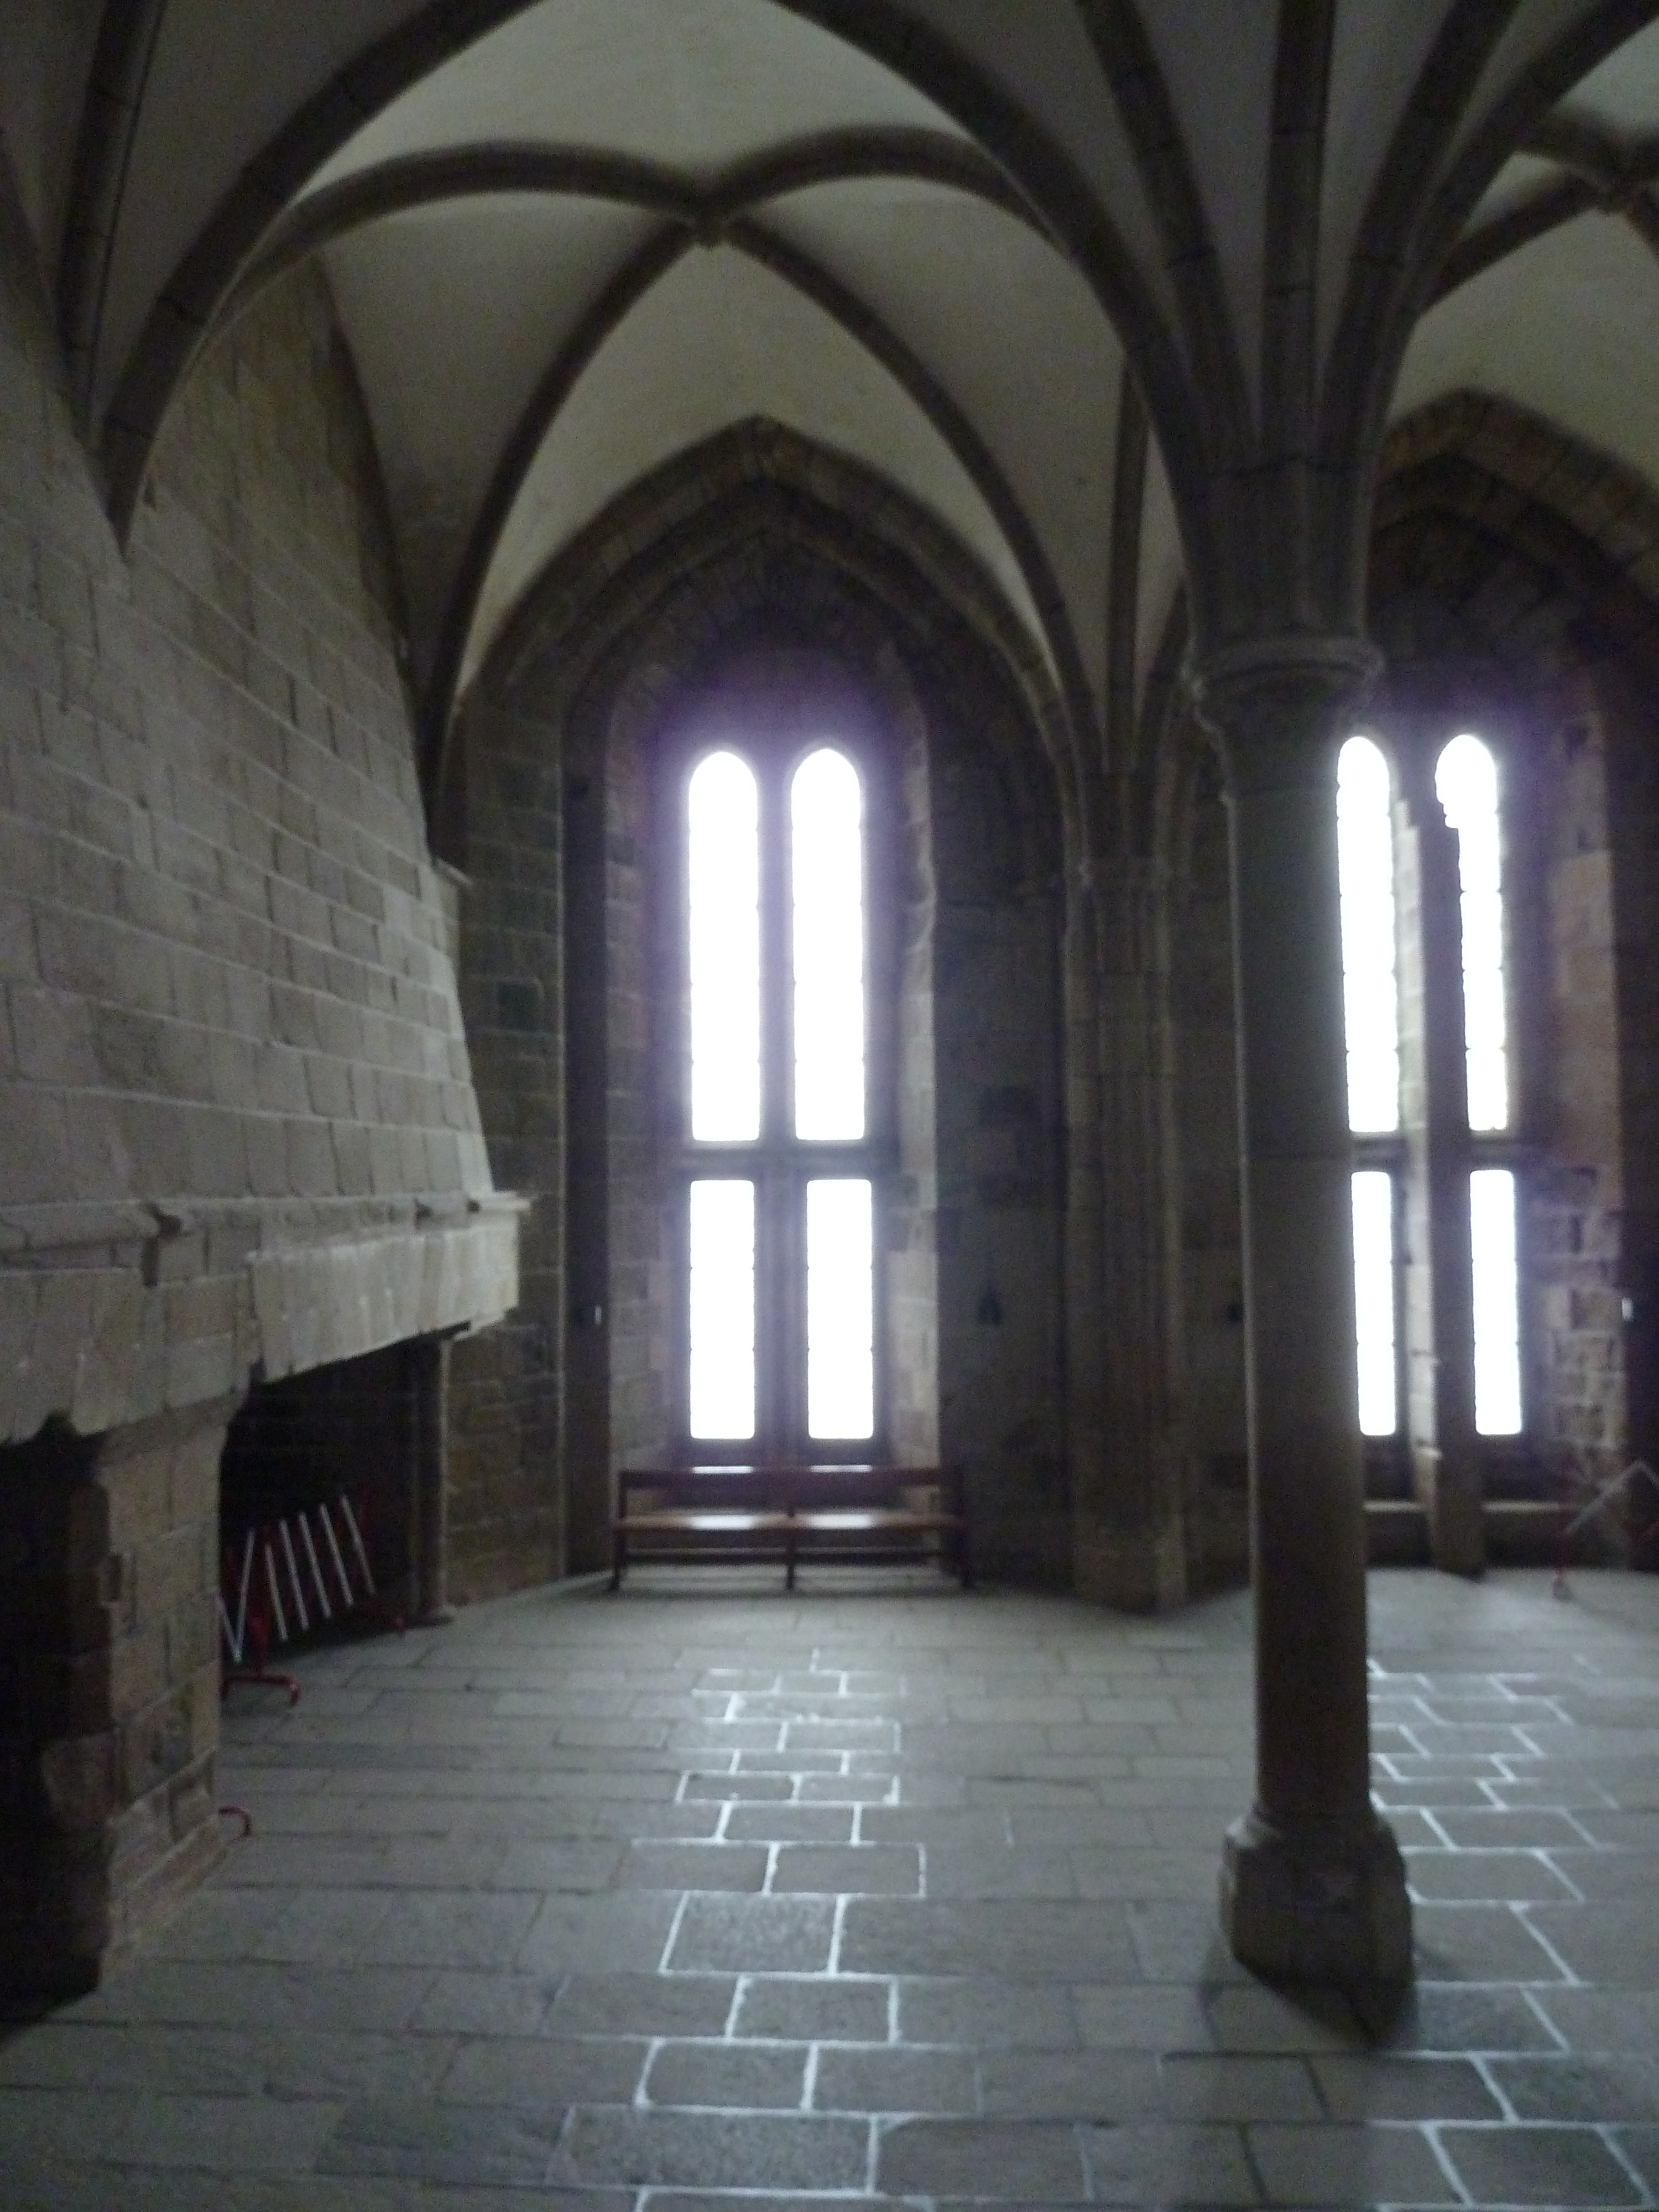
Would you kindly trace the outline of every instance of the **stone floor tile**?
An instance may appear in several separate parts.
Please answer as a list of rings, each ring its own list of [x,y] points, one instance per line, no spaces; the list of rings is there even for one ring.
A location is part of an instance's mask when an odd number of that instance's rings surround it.
[[[1413,1849],[1406,1853],[1407,1876],[1414,1899],[1436,1901],[1565,1902],[1572,1899],[1573,1891],[1550,1862],[1531,1851],[1503,1850],[1455,1850]]]
[[[1581,1822],[1565,1812],[1551,1807],[1539,1806],[1510,1809],[1450,1809],[1436,1816],[1437,1823],[1454,1846],[1462,1849],[1583,1850],[1587,1839]],[[1403,1848],[1408,1839],[1402,1834],[1399,1836]]]
[[[644,2083],[645,2097],[655,2106],[796,2110],[804,2106],[809,2046],[804,2044],[743,2042],[665,2042],[653,2056]],[[597,2092],[589,2101],[627,2102],[626,2094],[604,2100]]]
[[[1144,2118],[1158,2110],[1160,2085],[1156,2058],[1147,2051],[1075,2050],[995,2051],[981,2055],[979,2064],[981,2106],[987,2118],[1056,2119],[1109,2123]]]
[[[769,1887],[774,1894],[794,1893],[823,1894],[913,1896],[920,1893],[921,1858],[914,1847],[872,1844],[841,1849],[811,1844],[785,1844],[779,1849]]]
[[[840,1956],[843,1971],[882,1971],[918,1975],[963,1972],[1029,1979],[1114,1979],[1132,1976],[1137,1966],[1124,1912],[1111,1906],[1040,1899],[1001,1900],[976,1905],[949,1900],[853,1900],[847,1908]]]
[[[1425,1979],[1482,1982],[1557,1983],[1566,1978],[1551,1952],[1537,1937],[1530,1920],[1555,1943],[1554,1926],[1565,1915],[1583,1911],[1580,1907],[1532,1907],[1526,1917],[1502,1905],[1419,1903],[1413,1911],[1418,1973]]]
[[[75,2008],[75,2016],[215,2025],[279,2025],[325,2030],[393,2032],[407,2026],[434,1980],[430,1970],[369,1966],[344,1970],[247,1960],[200,1964],[157,1960],[113,1981]]]
[[[1261,2201],[1237,2127],[1198,2124],[1145,2122],[1085,2130],[1086,2154],[1094,2203],[1140,2207],[1152,2205],[1255,2206]]]
[[[1508,2126],[1488,2128],[1449,2127],[1441,2131],[1440,2142],[1474,2203],[1549,2207],[1555,2212],[1575,2207],[1620,2207],[1640,2204],[1644,2194],[1601,2136],[1588,2127]]]
[[[781,1804],[732,1805],[726,1816],[722,1835],[731,1843],[852,1844],[860,1808],[837,1806]],[[880,1841],[880,1836],[866,1836],[866,1841]]]
[[[1574,1974],[1583,1980],[1605,1987],[1655,1988],[1659,1985],[1659,1927],[1650,1899],[1598,1899],[1593,1909],[1587,1905],[1539,1905],[1528,1913],[1534,1928],[1560,1954]]]
[[[667,1966],[676,1971],[716,1970],[791,1972],[814,1972],[828,1967],[835,1930],[835,1904],[823,1898],[696,1895],[689,1899],[678,1923]]]
[[[972,2055],[958,2049],[868,2045],[860,2046],[832,2045],[819,2049],[813,2074],[811,2105],[817,2111],[910,2115],[975,2115],[979,2108],[975,2066]]]
[[[531,2035],[540,2030],[558,1985],[555,1979],[536,1974],[460,1970],[440,1972],[432,1978],[410,2024],[417,2030],[430,2033]]]
[[[246,1945],[243,1956],[282,1964],[344,1965],[367,1960],[368,1948],[392,1912],[397,1901],[388,1891],[366,1888],[305,1888],[289,1893],[283,1911]],[[427,1963],[402,1960],[376,1963]]]
[[[1341,2206],[1387,2203],[1415,2206],[1456,2205],[1462,2201],[1425,2132],[1406,2125],[1338,2125],[1291,2127],[1267,2124],[1248,2129],[1251,2154],[1271,2205],[1314,2208],[1318,2212]]]
[[[1152,2051],[1208,2051],[1214,2041],[1202,1990],[1133,1983],[1126,1984],[1080,1986],[1072,1995],[1081,2041],[1091,2048]]]
[[[1074,2048],[1080,2040],[1069,1990],[1061,1984],[1024,1981],[1012,1977],[1006,1979],[905,1978],[897,1983],[898,2033],[903,2041],[929,2044],[957,2044],[980,2050],[1015,2049],[1062,2050]]]
[[[1231,2054],[1170,2053],[1163,2056],[1157,2071],[1156,2105],[1170,2118],[1184,2120],[1224,2122],[1321,2119],[1325,2115],[1305,2062],[1291,2057],[1248,2057]]]
[[[264,2064],[252,2033],[240,2029],[47,2019],[28,2032],[0,2042],[0,2088],[126,2090],[207,2095],[254,2094],[264,2087]]]
[[[1368,2040],[1345,1998],[1329,1990],[1279,1991],[1261,1984],[1218,1990],[1209,2000],[1210,2033],[1220,2051],[1239,2053],[1313,2053],[1354,2049]]]
[[[1659,1879],[1659,1852],[1619,1850],[1554,1850],[1550,1862],[1582,1899],[1592,1902],[1621,1902],[1650,1897]]]
[[[766,1974],[744,1978],[732,2033],[738,2038],[844,2043],[884,2043],[889,2039],[892,2014],[891,1985],[884,1980]]]
[[[488,1969],[506,1967],[514,1958],[542,1907],[538,1895],[520,1892],[481,1894],[427,1891],[397,1899],[393,1911],[380,1921],[360,1948],[365,1962],[386,1966],[423,1966],[447,1969]]]
[[[617,1876],[620,1887],[670,1891],[759,1891],[766,1881],[769,1852],[762,1846],[741,1846],[719,1842],[703,1844],[651,1841],[629,1844]]]
[[[1555,2049],[1559,2042],[1537,2007],[1541,2003],[1548,2010],[1560,1997],[1581,1993],[1553,1988],[1528,1996],[1517,1990],[1419,1982],[1407,1995],[1403,2005],[1388,2023],[1379,2040],[1395,2051],[1484,2052]]]
[[[1609,2139],[1616,2145],[1618,2153],[1641,2179],[1650,2197],[1659,2199],[1659,2126],[1617,2127],[1608,2130]]]
[[[317,2161],[319,2172],[337,2175],[382,2176],[450,2185],[533,2188],[548,2181],[566,2117],[563,2110],[450,2105],[434,2100],[377,2099],[348,2106]]]
[[[1494,2119],[1503,2117],[1501,2109],[1474,2065],[1465,2058],[1400,2057],[1375,2052],[1360,2055],[1316,2057],[1311,2062],[1313,2074],[1331,2117],[1338,2121]]]
[[[1230,1954],[1218,1926],[1212,1898],[1203,1903],[1162,1899],[1130,1905],[1128,1923],[1141,1972],[1151,1982],[1212,1985],[1249,1983],[1250,1977]]]
[[[161,2094],[150,2092],[57,2090],[42,2093],[10,2089],[0,2091],[0,2169],[32,2160],[52,2168],[95,2163],[109,2167],[198,2168],[223,2171],[303,2172],[310,2169],[344,2109],[339,2101]]]
[[[606,1838],[519,1838],[505,1843],[498,1863],[489,1879],[492,1888],[591,1893],[612,1885],[624,1851],[621,1840]],[[463,1848],[471,1846],[474,1838],[463,1838]]]
[[[1005,1840],[989,1844],[940,1844],[928,1846],[927,1855],[927,1893],[930,1898],[976,1899],[1075,1899],[1082,1894],[1071,1854],[1065,1850],[1014,1846]]]
[[[617,2035],[720,2035],[730,2016],[737,1985],[734,1976],[678,1974],[672,1976],[627,1972],[573,1973],[559,1990],[545,2021],[546,2033],[561,2036]]]
[[[996,2124],[968,2120],[901,2120],[884,2130],[878,2140],[878,2185],[893,2194],[933,2197],[969,2196],[975,2201],[1023,2205],[1070,2203],[1083,2201],[1087,2185],[1079,2130],[1071,2125],[1039,2123]]]
[[[848,2191],[866,2188],[869,2168],[868,2123],[853,2118],[744,2112],[653,2111],[589,2106],[573,2112],[553,2179],[562,2182],[664,2187],[785,2191],[815,2190]]]
[[[1522,2120],[1595,2122],[1659,2123],[1659,2053],[1629,2051],[1563,2055],[1549,2057],[1499,2059],[1490,2062],[1492,2078]]]
[[[639,2087],[651,2046],[647,2041],[608,2038],[514,2037],[496,2035],[471,2039],[453,2057],[438,2092],[447,2101],[472,2106],[514,2105],[541,2110],[581,2102],[629,2102]]]
[[[514,1963],[525,1972],[574,1972],[599,1969],[613,1972],[653,1970],[658,1966],[674,1924],[678,1899],[654,1893],[615,1893],[590,1897],[553,1895],[543,1901],[518,1949]]]

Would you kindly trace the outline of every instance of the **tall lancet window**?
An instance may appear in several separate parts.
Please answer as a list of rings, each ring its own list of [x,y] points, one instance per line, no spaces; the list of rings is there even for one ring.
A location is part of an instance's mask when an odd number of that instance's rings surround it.
[[[1481,1139],[1510,1131],[1512,1111],[1505,963],[1501,821],[1498,769],[1492,751],[1479,738],[1466,732],[1446,744],[1437,763],[1436,787],[1449,825],[1458,833],[1468,1121],[1475,1162],[1470,1179],[1476,1430],[1485,1435],[1516,1435],[1522,1426],[1516,1180],[1510,1167],[1483,1164]]]
[[[830,740],[789,751],[733,738],[697,758],[684,784],[683,944],[685,976],[683,1074],[686,1176],[683,1284],[684,1429],[691,1445],[714,1456],[869,1455],[880,1431],[876,1200],[871,1085],[869,813],[866,776],[851,751]]]
[[[1349,1125],[1357,1138],[1393,1136],[1400,1127],[1400,1057],[1391,781],[1388,762],[1374,740],[1358,735],[1346,743],[1339,757],[1337,813]],[[1367,1437],[1393,1436],[1399,1424],[1395,1176],[1389,1165],[1366,1163],[1356,1168],[1352,1184],[1360,1429]]]

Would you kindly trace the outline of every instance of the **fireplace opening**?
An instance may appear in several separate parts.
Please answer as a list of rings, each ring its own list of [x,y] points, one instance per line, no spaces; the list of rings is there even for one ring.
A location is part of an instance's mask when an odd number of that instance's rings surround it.
[[[220,1464],[221,1638],[227,1668],[258,1667],[283,1650],[440,1616],[442,1608],[441,1389],[444,1346],[422,1338],[253,1387],[230,1425]]]

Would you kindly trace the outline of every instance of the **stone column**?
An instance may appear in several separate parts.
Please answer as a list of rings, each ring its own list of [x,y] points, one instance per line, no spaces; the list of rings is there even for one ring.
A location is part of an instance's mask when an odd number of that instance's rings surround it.
[[[1461,945],[1461,890],[1457,835],[1447,824],[1435,790],[1433,750],[1428,744],[1407,744],[1399,750],[1402,799],[1396,817],[1401,1039],[1402,1126],[1407,1140],[1405,1307],[1407,1419],[1414,1492],[1426,1510],[1432,1561],[1443,1571],[1477,1575],[1484,1565],[1481,1480],[1474,1422],[1473,1297],[1468,1117]]]
[[[1220,1881],[1221,1918],[1240,1961],[1276,1980],[1352,1986],[1401,1981],[1410,1973],[1411,1924],[1402,1862],[1392,1832],[1376,1818],[1370,1798],[1363,1470],[1358,1422],[1351,1203],[1335,814],[1335,758],[1372,656],[1356,641],[1292,640],[1233,649],[1202,671],[1200,702],[1224,741],[1231,830],[1238,1021],[1256,1675],[1257,1784],[1253,1808],[1229,1833]]]
[[[1093,1001],[1082,1024],[1097,1066],[1093,1157],[1098,1170],[1087,1192],[1099,1212],[1092,1241],[1098,1269],[1091,1342],[1078,1345],[1075,1369],[1097,1373],[1098,1453],[1092,1465],[1074,1468],[1074,1578],[1079,1595],[1129,1610],[1164,1609],[1187,1597],[1183,1442],[1179,1418],[1177,1225],[1173,1217],[1171,1058],[1168,1043],[1167,881],[1161,864],[1131,855],[1103,860],[1092,906]]]

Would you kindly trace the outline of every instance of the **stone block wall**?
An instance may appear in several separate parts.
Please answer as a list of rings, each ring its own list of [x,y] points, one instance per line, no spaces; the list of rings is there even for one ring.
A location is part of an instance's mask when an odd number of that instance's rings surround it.
[[[1555,715],[1546,735],[1541,769],[1553,801],[1539,812],[1549,830],[1543,863],[1547,938],[1551,1159],[1530,1181],[1527,1237],[1538,1328],[1537,1352],[1554,1436],[1577,1446],[1598,1477],[1619,1472],[1626,1447],[1622,1307],[1623,1153],[1611,833],[1608,821],[1605,729],[1589,700],[1582,711]]]
[[[464,731],[467,879],[461,895],[462,997],[483,1119],[495,1178],[534,1200],[522,1230],[520,1303],[508,1322],[455,1349],[451,1368],[449,1565],[451,1594],[460,1599],[492,1595],[566,1571],[561,1456],[563,1399],[565,1109],[564,1106],[562,775],[557,739],[530,700],[478,702]]]
[[[1054,826],[1013,782],[957,699],[946,693],[932,708],[933,834],[937,900],[933,966],[938,1177],[939,1418],[941,1455],[965,1469],[976,1555],[989,1573],[1062,1586],[1070,1581],[1071,1509],[1066,1441],[1063,1307],[1060,919]]]
[[[492,1192],[454,980],[447,893],[427,847],[391,554],[368,426],[323,281],[302,271],[268,292],[198,366],[174,407],[125,547],[112,532],[68,406],[49,309],[15,204],[0,176],[0,1556],[22,1545],[44,1654],[77,1686],[105,1668],[104,1687],[44,1690],[15,1640],[2,1724],[33,1813],[9,1878],[40,1887],[41,1978],[85,1979],[174,1879],[210,1856],[217,1443],[253,1372],[272,1377],[499,1318],[516,1296],[516,1210]]]
[[[147,1923],[211,1866],[221,1851],[211,1775],[219,1708],[217,1633],[219,1456],[233,1403],[226,1400],[132,1425],[100,1439],[76,1438],[60,1423],[5,1455],[3,1547],[0,1573],[0,1991],[61,1994],[91,1986]]]
[[[239,1390],[258,1361],[270,1371],[361,1351],[406,1322],[408,1250],[377,1253],[380,1239],[422,1239],[415,1287],[448,1310],[418,1316],[436,1328],[494,1316],[511,1300],[511,1237],[478,1212],[491,1192],[448,950],[441,887],[426,847],[391,568],[367,429],[321,280],[303,273],[269,293],[199,366],[176,406],[125,554],[106,524],[64,397],[47,313],[13,208],[0,228],[0,1437],[27,1437],[54,1412],[89,1431]],[[302,1296],[307,1341],[266,1342],[271,1309],[254,1296],[259,1261],[300,1249],[313,1255]]]

